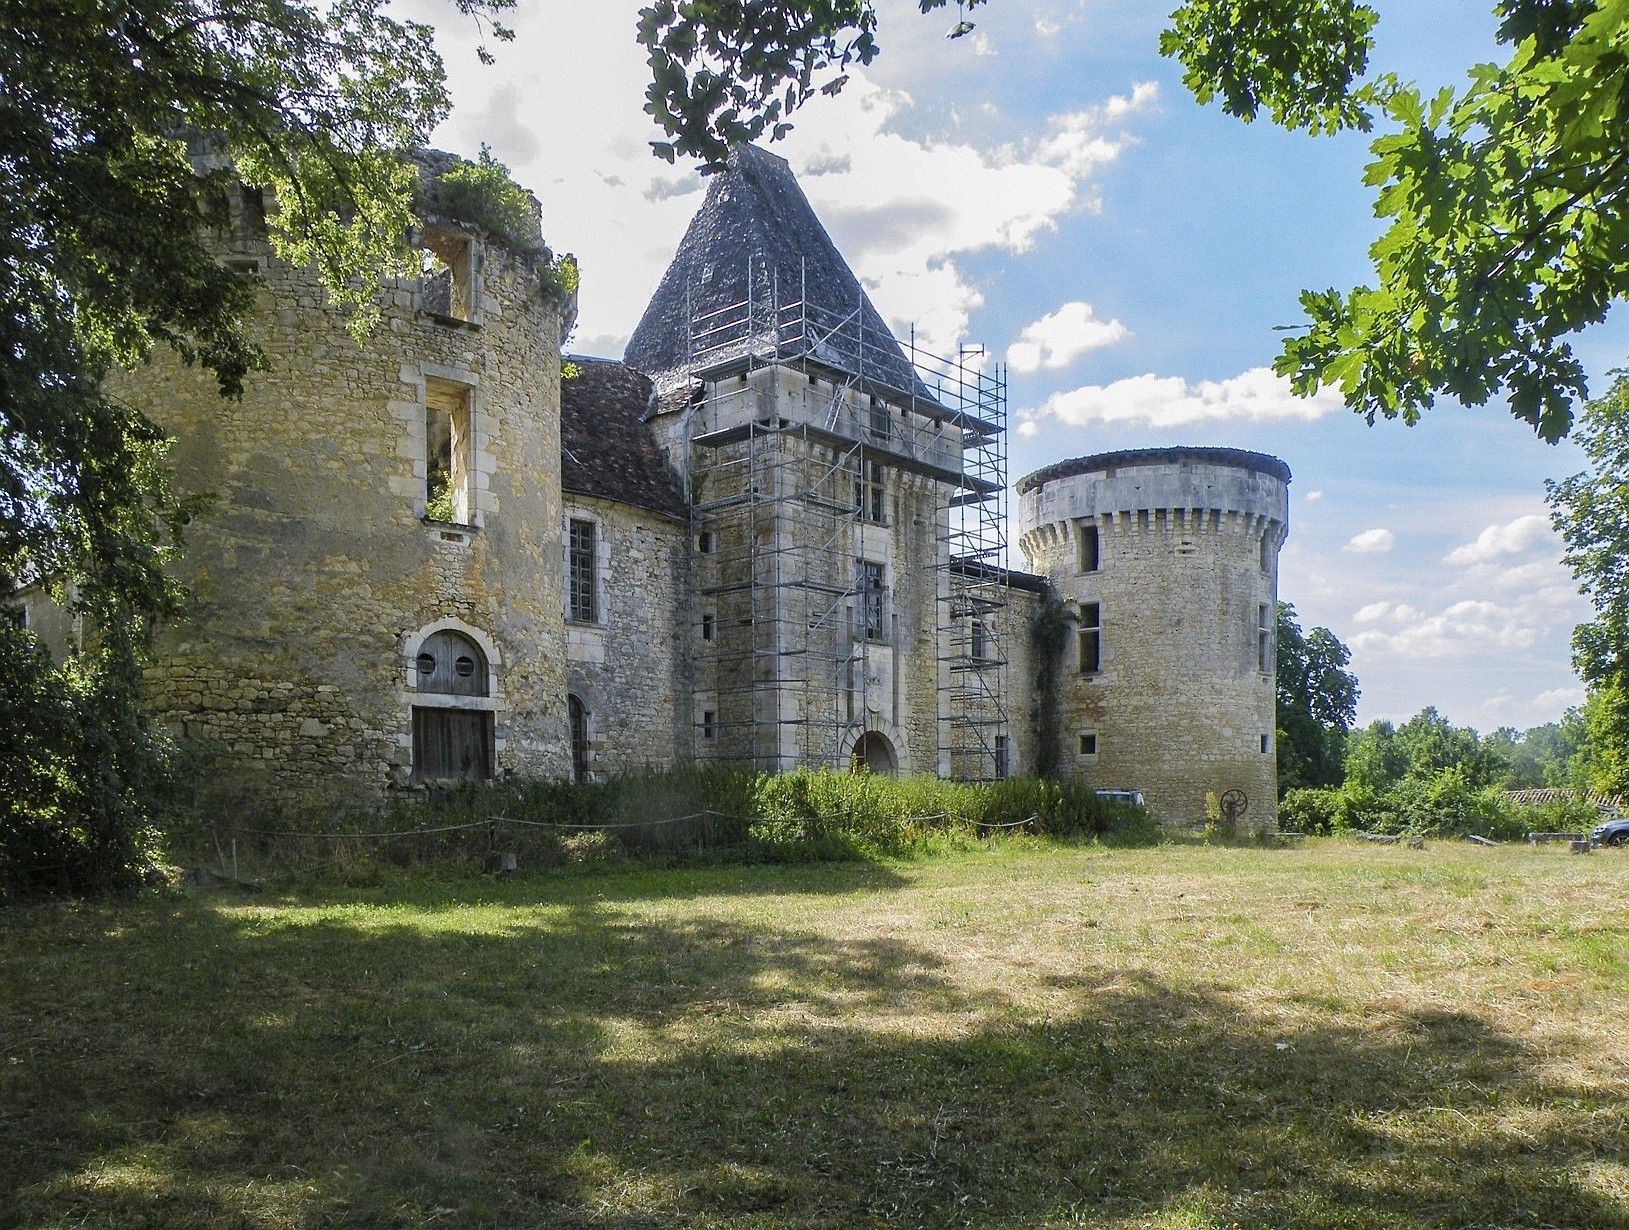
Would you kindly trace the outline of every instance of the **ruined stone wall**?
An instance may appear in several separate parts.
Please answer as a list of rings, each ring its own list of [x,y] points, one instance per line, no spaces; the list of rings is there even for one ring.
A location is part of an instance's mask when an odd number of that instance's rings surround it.
[[[1264,662],[1258,627],[1264,609],[1272,629],[1276,607],[1277,555],[1287,529],[1286,480],[1267,472],[1204,460],[1206,450],[1192,450],[1193,458],[1137,465],[1109,464],[1041,482],[1021,484],[1020,544],[1032,570],[1043,574],[1073,607],[1097,603],[1101,616],[1100,671],[1082,673],[1076,633],[1062,660],[1062,766],[1084,774],[1097,788],[1142,790],[1155,817],[1169,826],[1202,825],[1207,794],[1239,789],[1248,797],[1247,828],[1271,826],[1276,815],[1274,651],[1269,637]],[[1092,527],[1098,531],[1098,569],[1082,568],[1081,535]],[[1082,751],[1081,736],[1096,737],[1095,754]]]
[[[265,281],[256,330],[272,370],[251,376],[241,401],[222,400],[207,377],[166,360],[120,380],[119,393],[134,400],[175,437],[173,468],[180,491],[214,493],[216,506],[193,525],[179,576],[193,594],[187,620],[164,634],[147,684],[156,714],[188,735],[216,740],[228,751],[224,771],[253,782],[367,794],[410,779],[412,706],[420,697],[413,659],[426,633],[440,626],[462,630],[491,657],[492,696],[456,702],[495,713],[496,771],[562,775],[569,770],[561,585],[559,457],[559,354],[563,306],[540,288],[534,263],[492,243],[477,250],[476,322],[454,322],[423,310],[416,282],[390,286],[378,330],[362,345],[351,338],[311,272],[276,261],[263,241],[244,231],[225,243],[225,258],[258,266]],[[437,379],[468,388],[470,496],[461,525],[426,519],[426,382]]]
[[[596,777],[687,764],[692,755],[690,664],[693,652],[687,542],[688,525],[653,511],[567,492],[563,520],[586,519],[597,527],[599,569],[596,622],[566,620],[566,641],[570,691],[583,701],[589,712],[589,768]],[[559,539],[563,553],[569,543],[564,526]]]

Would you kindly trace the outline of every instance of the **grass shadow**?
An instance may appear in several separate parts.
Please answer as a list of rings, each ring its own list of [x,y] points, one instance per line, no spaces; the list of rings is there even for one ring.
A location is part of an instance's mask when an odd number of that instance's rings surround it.
[[[865,1225],[1624,1226],[1627,1208],[1589,1168],[1625,1165],[1629,1103],[1558,1083],[1525,1042],[1466,1012],[1395,1014],[1383,1026],[1335,1008],[1303,1004],[1291,1024],[1221,990],[1172,985],[1085,960],[1048,980],[1053,1005],[1043,1013],[1005,992],[999,972],[972,985],[937,943],[903,931],[835,937],[783,923],[701,914],[652,916],[630,907],[662,897],[637,882],[596,896],[591,883],[496,919],[469,916],[451,891],[392,907],[338,893],[305,910],[227,909],[196,899],[124,909],[78,907],[7,921],[0,964],[0,1187],[16,1194],[0,1211],[0,1226],[447,1225],[851,1227]],[[775,893],[762,873],[735,883],[724,868],[693,892]],[[826,868],[832,891],[862,891],[873,868]],[[497,883],[480,905],[520,906],[534,884]]]

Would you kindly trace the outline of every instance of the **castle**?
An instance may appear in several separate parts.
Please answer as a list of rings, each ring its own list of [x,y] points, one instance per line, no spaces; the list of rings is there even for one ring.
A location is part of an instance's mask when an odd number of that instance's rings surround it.
[[[163,634],[147,683],[152,708],[168,726],[227,748],[225,773],[278,790],[363,793],[506,774],[591,777],[666,765],[716,764],[772,771],[815,765],[982,780],[1045,771],[1079,772],[1101,788],[1138,790],[1165,823],[1199,823],[1208,796],[1242,791],[1256,825],[1274,815],[1274,630],[1278,552],[1287,531],[1287,467],[1266,455],[1207,448],[1140,450],[1061,461],[1017,482],[1016,541],[1029,570],[1009,567],[1005,371],[972,355],[936,359],[891,333],[821,225],[783,159],[748,146],[716,177],[620,360],[561,355],[576,304],[548,275],[547,249],[523,250],[456,217],[424,217],[425,277],[387,286],[380,328],[359,346],[309,271],[276,259],[248,195],[221,259],[262,279],[259,339],[274,365],[232,403],[196,373],[166,361],[129,376],[130,393],[173,437],[177,487],[216,493],[215,509],[193,529],[179,577],[193,595],[188,619]],[[36,595],[23,616],[65,637]]]

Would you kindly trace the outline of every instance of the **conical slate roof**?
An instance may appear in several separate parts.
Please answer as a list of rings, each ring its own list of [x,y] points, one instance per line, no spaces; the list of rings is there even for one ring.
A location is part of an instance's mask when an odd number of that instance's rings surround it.
[[[772,349],[781,358],[803,357],[907,395],[933,399],[814,212],[785,159],[750,145],[732,151],[726,170],[713,178],[706,196],[625,350],[625,361],[667,387],[686,374],[740,358],[750,350],[762,355]],[[750,326],[745,303],[754,304]]]

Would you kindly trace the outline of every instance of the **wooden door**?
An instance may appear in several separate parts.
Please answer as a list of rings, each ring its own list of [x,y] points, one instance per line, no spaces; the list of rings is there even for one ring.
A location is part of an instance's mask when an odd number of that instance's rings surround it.
[[[414,781],[454,779],[485,780],[492,777],[493,715],[488,712],[416,707],[413,711]]]

